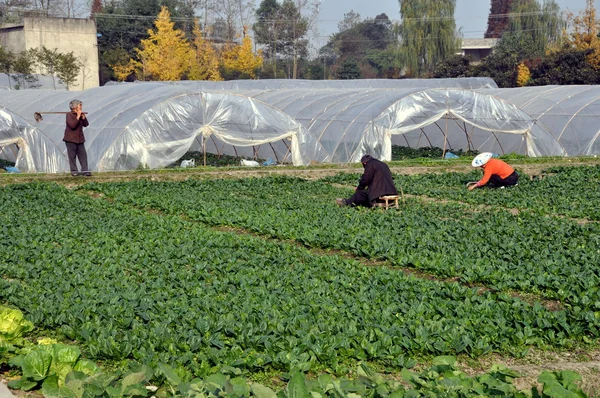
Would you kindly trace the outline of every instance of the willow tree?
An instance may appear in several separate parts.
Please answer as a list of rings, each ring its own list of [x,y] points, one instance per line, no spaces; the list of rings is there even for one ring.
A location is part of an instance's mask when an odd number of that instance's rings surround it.
[[[543,56],[548,48],[555,48],[559,47],[563,30],[566,26],[566,22],[562,16],[560,8],[554,0],[545,0],[542,5],[536,0],[515,0],[512,5],[507,31],[503,34],[516,34],[523,35],[525,40],[530,43],[536,53],[530,55],[535,56]]]
[[[407,74],[412,77],[421,77],[431,74],[438,62],[455,53],[460,49],[460,40],[456,33],[456,26],[454,15],[456,0],[399,0],[402,23],[400,28],[401,40],[400,44]]]

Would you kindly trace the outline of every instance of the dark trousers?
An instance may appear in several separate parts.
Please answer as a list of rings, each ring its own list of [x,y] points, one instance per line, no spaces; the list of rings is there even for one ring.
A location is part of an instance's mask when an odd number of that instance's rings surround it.
[[[87,153],[85,148],[84,143],[77,143],[65,142],[67,149],[67,153],[69,161],[70,171],[72,173],[78,173],[76,158],[78,159],[81,166],[81,171],[85,173],[85,172],[89,172],[88,165],[87,157]]]
[[[354,194],[349,198],[344,200],[346,200],[346,205],[357,206],[372,207],[377,201],[378,200],[371,201],[373,202],[369,202],[368,196],[368,192],[365,190],[356,190]]]
[[[518,180],[518,175],[516,171],[515,170],[512,174],[507,177],[503,179],[497,175],[492,175],[490,178],[489,183],[490,181],[492,187],[511,186],[513,186],[517,184]]]

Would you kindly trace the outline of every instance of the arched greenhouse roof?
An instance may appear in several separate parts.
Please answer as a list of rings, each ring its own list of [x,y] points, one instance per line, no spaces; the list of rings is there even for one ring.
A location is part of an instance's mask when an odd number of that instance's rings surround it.
[[[411,79],[364,79],[342,80],[318,80],[284,79],[246,80],[220,81],[182,81],[170,82],[171,84],[182,85],[200,90],[268,90],[291,89],[351,89],[410,88],[414,87],[423,88],[463,88],[467,89],[484,88],[498,88],[494,80],[488,77],[468,77],[466,78]]]
[[[32,172],[43,172],[55,170],[62,168],[66,163],[62,165],[61,149],[48,137],[39,130],[32,124],[19,115],[4,107],[0,106],[0,157],[4,159],[15,163],[20,170]]]
[[[556,136],[567,152],[568,156],[588,155],[595,155],[600,153],[600,85],[582,85],[580,86],[545,86],[481,90],[480,92],[498,97],[510,102],[535,119],[542,126]]]
[[[248,156],[271,157],[280,162],[290,162],[298,165],[307,164],[311,161],[328,161],[326,153],[318,142],[296,121],[288,115],[260,100],[235,93],[223,92],[199,92],[180,86],[156,83],[122,85],[96,88],[80,92],[55,92],[36,90],[10,91],[0,97],[0,105],[25,112],[24,118],[32,125],[34,112],[64,112],[68,110],[68,104],[74,97],[84,102],[84,111],[89,113],[90,126],[85,129],[86,146],[90,170],[130,170],[141,166],[153,168],[163,167],[176,161],[196,143],[210,151]],[[57,145],[64,147],[62,142],[65,126],[65,115],[45,115],[43,120],[35,126],[38,133],[47,136]],[[65,165],[62,170],[45,170],[49,172],[68,171]],[[65,148],[61,156],[66,160]]]
[[[549,155],[566,155],[564,150],[553,135],[513,104],[493,96],[466,89],[426,89],[413,87],[398,89],[326,89],[262,90],[240,91],[244,94],[268,103],[294,118],[316,137],[328,154],[333,163],[358,162],[362,155],[368,153],[385,160],[391,160],[391,149],[394,139],[400,144],[413,147],[426,146],[436,146],[454,149],[489,151],[503,154],[513,152],[532,156]]]
[[[584,122],[596,121],[596,97],[600,91],[596,86],[522,88],[524,89],[399,87],[393,88],[348,88],[306,87],[263,89],[248,84],[248,88],[194,88],[192,84],[141,83],[105,86],[75,93],[38,90],[4,91],[0,103],[8,114],[18,110],[24,124],[31,126],[28,141],[45,140],[43,144],[30,145],[35,165],[24,169],[52,172],[67,171],[66,149],[62,140],[65,124],[63,115],[45,115],[44,120],[35,124],[33,112],[66,112],[70,100],[77,98],[83,101],[85,111],[89,112],[90,125],[86,130],[88,158],[92,170],[125,170],[145,166],[152,168],[163,167],[176,161],[192,148],[208,152],[248,157],[272,158],[278,162],[304,165],[313,162],[356,162],[365,153],[390,161],[392,145],[419,146],[437,146],[452,150],[456,149],[527,154],[531,156],[550,155],[566,155],[569,144],[579,153],[591,154],[599,149],[595,144],[598,133],[598,126],[585,127]],[[0,115],[6,125],[10,116]],[[21,134],[15,126],[12,136]],[[52,160],[43,162],[44,155]]]

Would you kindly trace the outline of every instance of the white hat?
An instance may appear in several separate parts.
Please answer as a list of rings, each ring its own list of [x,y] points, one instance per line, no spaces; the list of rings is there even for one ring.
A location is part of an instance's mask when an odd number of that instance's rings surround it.
[[[483,152],[475,157],[472,162],[472,167],[480,167],[484,165],[492,158],[493,154],[490,152]]]

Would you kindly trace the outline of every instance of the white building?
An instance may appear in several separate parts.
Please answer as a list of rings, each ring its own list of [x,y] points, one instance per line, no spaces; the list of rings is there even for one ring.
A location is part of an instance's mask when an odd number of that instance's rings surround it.
[[[97,33],[95,20],[91,19],[60,18],[32,16],[26,16],[21,24],[10,24],[0,25],[0,46],[14,53],[19,53],[28,49],[45,47],[51,50],[55,49],[60,53],[72,52],[82,64],[79,76],[70,88],[71,91],[88,89],[99,86]]]

